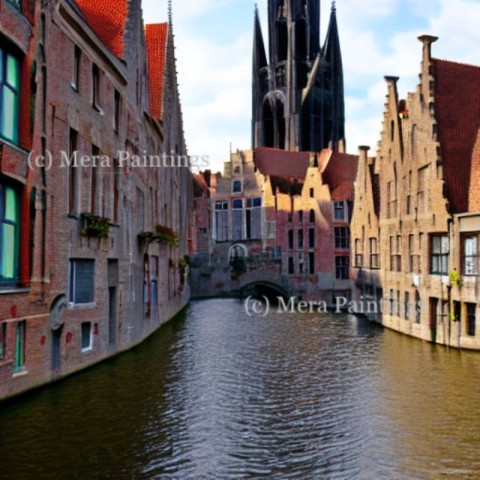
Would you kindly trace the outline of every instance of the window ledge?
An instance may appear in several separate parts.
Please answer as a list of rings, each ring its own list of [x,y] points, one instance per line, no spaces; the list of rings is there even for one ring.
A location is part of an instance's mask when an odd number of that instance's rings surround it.
[[[94,302],[95,303],[81,304],[77,304],[69,302],[68,305],[68,310],[73,311],[83,311],[92,310],[96,308],[97,308],[97,304]]]
[[[31,293],[29,288],[11,287],[0,287],[0,295],[19,294]]]
[[[21,368],[23,369],[17,371],[13,373],[12,378],[19,378],[28,375],[29,371],[24,368]]]

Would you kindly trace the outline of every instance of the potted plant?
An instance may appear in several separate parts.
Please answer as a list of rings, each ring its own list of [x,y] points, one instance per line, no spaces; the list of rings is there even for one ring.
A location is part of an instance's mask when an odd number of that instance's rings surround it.
[[[81,230],[81,235],[89,237],[96,237],[100,239],[105,239],[109,237],[109,232],[110,226],[109,219],[98,216],[91,213],[82,213],[81,216],[82,225]]]

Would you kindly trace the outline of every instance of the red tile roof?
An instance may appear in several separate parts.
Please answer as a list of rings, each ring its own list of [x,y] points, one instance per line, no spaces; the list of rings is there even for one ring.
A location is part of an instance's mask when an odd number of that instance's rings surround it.
[[[272,190],[275,195],[278,192],[292,196],[301,195],[304,183],[304,178],[272,175],[270,179]]]
[[[468,197],[471,177],[472,155],[480,122],[480,67],[433,59],[433,63],[435,115],[437,121],[438,137],[441,147],[440,155],[443,161],[444,173],[451,213],[469,212]]]
[[[124,56],[124,34],[126,21],[128,17],[128,0],[75,0],[87,22],[100,39],[114,55],[120,58]]]
[[[194,188],[194,197],[196,198],[205,197],[209,198],[210,196],[210,190],[205,180],[203,172],[198,174],[193,174]]]
[[[168,34],[168,23],[161,23],[159,24],[152,24],[146,25],[146,39],[149,83],[150,101],[150,112],[153,118],[159,119],[163,119],[163,97],[166,59],[166,55]]]
[[[304,178],[309,164],[310,152],[295,152],[263,147],[255,149],[255,164],[259,171],[265,176],[276,176],[298,178]]]
[[[325,163],[325,150],[319,158],[324,161],[319,167],[322,174],[323,182],[329,185],[332,199],[334,201],[353,200],[354,196],[354,183],[356,179],[358,168],[358,156],[336,152],[332,152],[328,162]]]

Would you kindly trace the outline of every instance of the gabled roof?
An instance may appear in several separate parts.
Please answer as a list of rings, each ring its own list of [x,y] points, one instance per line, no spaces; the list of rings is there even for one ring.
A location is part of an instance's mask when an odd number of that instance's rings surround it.
[[[326,161],[324,149],[321,156],[319,168],[322,174],[323,182],[329,185],[332,200],[337,201],[354,200],[354,183],[357,177],[358,165],[358,156],[331,151],[331,157]]]
[[[298,178],[305,178],[308,166],[309,168],[310,152],[295,152],[263,147],[255,149],[254,157],[256,166],[262,175],[267,176],[274,176]]]
[[[124,42],[125,26],[128,16],[128,0],[75,0],[85,19],[96,34],[109,50],[119,58],[123,58],[124,52]]]
[[[480,125],[480,67],[433,59],[435,115],[437,122],[438,137],[441,147],[440,154],[443,160],[444,175],[447,186],[447,194],[450,204],[451,213],[469,212],[468,197],[468,190],[470,186],[473,149],[477,138],[477,131]]]
[[[159,24],[150,24],[145,26],[147,55],[150,104],[150,112],[153,118],[159,119],[163,119],[163,98],[166,58],[168,31],[168,23],[161,23]]]

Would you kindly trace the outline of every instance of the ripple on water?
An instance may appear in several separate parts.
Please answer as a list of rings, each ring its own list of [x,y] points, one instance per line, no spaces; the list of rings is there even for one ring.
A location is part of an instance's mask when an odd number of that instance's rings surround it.
[[[234,300],[215,300],[192,303],[185,316],[166,326],[138,349],[0,411],[1,479],[159,479],[321,479],[399,480],[447,478],[457,480],[480,478],[480,429],[480,356],[463,352],[448,352],[385,330],[347,315],[269,315],[264,318],[247,318],[240,303]]]

